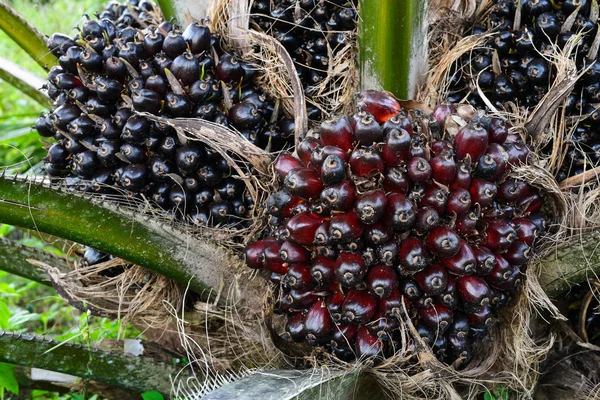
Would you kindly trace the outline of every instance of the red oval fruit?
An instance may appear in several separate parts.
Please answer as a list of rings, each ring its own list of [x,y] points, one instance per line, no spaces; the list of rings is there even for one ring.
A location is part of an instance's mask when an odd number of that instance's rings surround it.
[[[380,298],[389,297],[398,286],[398,279],[396,273],[389,266],[383,265],[375,265],[368,270],[366,281],[368,290],[374,295]]]
[[[470,325],[474,327],[489,327],[493,326],[495,322],[492,309],[489,305],[479,308],[481,309],[466,314]]]
[[[449,185],[455,179],[457,172],[458,167],[451,153],[446,152],[435,156],[429,161],[432,171],[432,178],[439,183],[446,185]]]
[[[470,189],[472,178],[472,169],[467,163],[461,162],[457,164],[457,170],[456,175],[454,179],[450,185],[450,190],[453,191],[460,188],[465,189]]]
[[[504,220],[498,219],[491,220],[486,220],[484,229],[481,232],[481,244],[487,247],[491,250],[497,253],[505,252],[517,238],[517,233],[510,223]]]
[[[354,175],[360,177],[369,178],[384,171],[384,163],[382,158],[378,151],[372,147],[360,147],[351,154],[349,161],[350,167]]]
[[[423,242],[418,239],[409,237],[405,239],[400,243],[398,252],[401,271],[417,272],[423,269],[427,266],[429,255]]]
[[[405,194],[409,191],[409,183],[408,178],[404,172],[398,168],[390,168],[386,171],[383,185],[386,192],[391,192]]]
[[[342,309],[345,298],[344,294],[340,292],[335,292],[326,298],[326,305],[328,309],[331,316],[332,320],[339,324],[342,318]]]
[[[458,277],[456,281],[458,294],[463,303],[463,307],[467,309],[477,309],[480,307],[486,306],[490,304],[490,289],[483,278],[472,275],[468,275],[466,276]]]
[[[378,257],[380,261],[386,265],[391,266],[395,264],[398,256],[398,245],[394,239],[392,239],[387,242],[379,246],[376,251]]]
[[[505,259],[509,262],[514,265],[521,266],[526,264],[529,262],[531,255],[531,250],[529,246],[522,241],[516,240],[512,244],[509,248],[504,255]]]
[[[503,146],[508,155],[508,161],[511,166],[516,166],[521,165],[527,162],[529,155],[529,150],[524,143],[520,142],[514,143],[505,143]]]
[[[425,191],[419,203],[419,207],[432,207],[441,215],[445,213],[448,199],[447,193],[440,187],[436,185],[430,185]]]
[[[513,272],[513,267],[505,258],[498,254],[495,254],[496,262],[494,267],[490,274],[486,276],[486,280],[493,286],[499,285],[507,281],[511,276]]]
[[[299,145],[297,149],[297,153],[299,158],[305,166],[309,164],[311,155],[314,150],[323,143],[320,140],[313,137],[306,137]]]
[[[457,216],[463,215],[468,212],[471,208],[472,203],[471,198],[469,191],[465,189],[460,188],[450,192],[446,206],[446,213],[450,214],[454,214]]]
[[[389,133],[393,129],[401,130],[403,129],[407,131],[412,137],[413,131],[412,122],[410,116],[401,111],[389,119],[383,124],[383,129],[385,134]]]
[[[416,182],[419,183],[428,181],[431,177],[432,173],[432,168],[430,164],[424,158],[420,157],[414,157],[410,159],[407,168],[407,173],[412,182]]]
[[[324,300],[318,300],[309,309],[305,317],[305,323],[306,338],[310,344],[324,343],[329,339],[329,335],[332,330],[333,324]]]
[[[395,231],[401,232],[410,229],[416,220],[416,216],[415,209],[411,201],[402,194],[398,193],[393,193],[388,196],[388,202],[385,213],[384,219],[385,223]]]
[[[411,135],[405,130],[392,129],[387,133],[382,151],[382,155],[386,165],[388,168],[406,164],[409,160],[411,156],[410,150],[411,146]]]
[[[531,193],[521,200],[521,214],[526,215],[540,211],[543,205],[543,201],[539,193],[535,192]]]
[[[291,340],[298,343],[304,341],[306,338],[306,333],[304,321],[305,319],[305,314],[301,312],[289,316],[287,321],[285,329]]]
[[[378,337],[381,341],[385,342],[389,342],[392,338],[392,332],[399,327],[399,323],[398,319],[392,317],[388,317],[384,312],[378,311],[372,321],[366,325],[370,333]]]
[[[431,253],[440,257],[451,257],[457,254],[459,250],[459,246],[460,238],[452,229],[446,226],[440,226],[433,229],[426,238],[426,243],[428,248]]]
[[[422,271],[419,272],[414,275],[415,280],[419,286],[427,296],[435,296],[443,292],[446,287],[448,276],[445,268],[438,262],[427,267]]]
[[[379,356],[382,351],[383,344],[378,339],[378,337],[370,333],[366,326],[361,326],[358,330],[355,341],[355,346],[356,356],[360,358],[366,366],[374,366],[379,360]]]
[[[463,160],[467,157],[470,157],[471,162],[476,163],[485,152],[488,145],[488,132],[482,125],[477,122],[470,122],[459,130],[455,138],[454,145],[456,153],[457,159]]]
[[[286,262],[291,264],[300,263],[305,263],[309,261],[310,256],[307,250],[303,247],[288,241],[284,241],[279,250],[279,254],[282,260]]]
[[[321,201],[329,208],[336,211],[346,211],[351,209],[354,205],[356,198],[356,194],[354,184],[349,181],[345,180],[326,188],[321,192],[320,197]]]
[[[350,118],[347,116],[335,117],[325,120],[321,123],[320,130],[320,137],[324,145],[335,146],[346,152],[353,148],[353,130]]]
[[[515,203],[526,196],[529,192],[530,186],[524,182],[510,179],[498,186],[497,200],[507,203]]]
[[[310,266],[303,264],[293,264],[283,279],[283,285],[291,289],[304,289],[304,290],[313,288],[315,285],[312,278]]]
[[[334,214],[331,218],[329,226],[329,242],[331,243],[346,244],[356,240],[362,235],[365,226],[362,224],[358,215],[354,210],[352,210],[345,213]]]
[[[363,258],[357,253],[341,252],[338,256],[336,263],[335,273],[338,281],[345,287],[352,288],[360,283],[367,272],[367,267]]]
[[[378,124],[373,115],[366,111],[361,111],[353,117],[354,137],[355,141],[360,145],[367,146],[381,142],[384,136],[381,126]]]
[[[412,300],[416,300],[423,296],[423,292],[419,286],[412,278],[407,278],[402,280],[399,284],[399,290],[407,299]]]
[[[420,235],[424,235],[426,234],[435,228],[441,223],[439,214],[436,210],[431,207],[420,207],[417,212],[416,219],[414,226],[415,231]]]
[[[438,140],[431,143],[431,150],[434,154],[436,156],[450,154],[448,155],[452,155],[454,154],[454,150],[452,145],[449,141],[445,140]]]
[[[497,118],[492,118],[491,125],[489,131],[489,142],[494,143],[503,144],[506,140],[508,136],[508,127],[506,123],[503,119]]]
[[[330,259],[323,256],[318,256],[312,263],[310,270],[311,275],[314,281],[321,287],[326,285],[334,281],[335,277],[336,267],[336,262]]]
[[[366,224],[374,224],[383,216],[387,203],[387,198],[385,194],[382,190],[372,190],[374,191],[367,192],[358,196],[355,206],[355,210],[362,222]]]
[[[452,321],[453,317],[453,310],[439,302],[435,302],[432,306],[428,307],[419,308],[418,312],[423,322],[433,329],[438,331],[440,333],[444,332],[448,327]]]
[[[458,218],[455,224],[455,229],[458,233],[464,237],[469,236],[476,233],[477,224],[479,219],[479,215],[476,211],[472,211],[468,213],[463,215]]]
[[[394,289],[388,297],[379,299],[378,310],[386,315],[386,316],[391,317],[399,318],[401,316],[405,315],[404,311],[405,309],[410,314],[411,307],[408,298],[403,296],[399,289]]]
[[[538,236],[538,228],[530,219],[526,218],[517,218],[512,221],[514,225],[518,235],[518,239],[526,244],[531,247]]]
[[[456,278],[452,275],[448,275],[448,279],[444,291],[437,296],[437,300],[448,307],[453,308],[455,307],[457,302],[456,285]]]
[[[358,329],[358,325],[354,324],[343,324],[339,325],[335,325],[332,330],[333,332],[331,336],[331,346],[338,348],[351,348],[355,340]]]
[[[341,181],[345,178],[346,174],[346,163],[339,157],[335,155],[329,155],[325,160],[320,170],[322,182],[326,185],[332,185],[337,183]]]
[[[367,226],[363,234],[363,236],[367,242],[376,246],[380,245],[390,240],[393,234],[391,230],[387,227],[381,221],[375,224]]]
[[[289,172],[285,179],[284,185],[287,191],[291,194],[307,200],[313,198],[318,197],[321,193],[323,189],[323,184],[320,179],[320,173],[312,168],[306,168],[297,168]]]
[[[318,146],[311,154],[311,159],[309,166],[316,169],[316,170],[320,170],[325,160],[328,156],[333,155],[339,157],[341,160],[346,161],[348,160],[348,154],[340,148],[333,146]]]
[[[280,245],[275,242],[271,242],[264,250],[264,256],[263,267],[268,270],[275,273],[283,275],[287,273],[289,269],[289,265],[279,256]]]
[[[246,247],[246,263],[250,268],[257,269],[263,268],[263,264],[265,259],[265,249],[275,241],[267,238],[266,240],[257,241],[249,244]]]
[[[285,180],[286,177],[290,171],[294,169],[303,167],[302,162],[298,159],[287,153],[283,153],[278,156],[273,165],[274,169],[278,176],[281,181]]]
[[[493,202],[496,196],[498,188],[494,183],[480,179],[474,179],[471,184],[470,191],[471,198],[473,204],[479,204],[482,208],[490,206]]]
[[[445,125],[446,118],[456,112],[456,108],[451,104],[442,104],[444,105],[439,105],[433,110],[432,116],[440,126],[443,129]]]
[[[393,95],[387,92],[384,92],[372,90],[368,90],[358,94],[358,106],[359,110],[364,110],[372,114],[378,123],[382,124],[392,117],[396,115],[401,109],[400,105]]]
[[[485,276],[489,274],[493,269],[496,263],[496,259],[494,254],[491,250],[486,247],[482,246],[471,247],[474,253],[477,260],[476,274],[480,276]]]
[[[292,289],[292,290],[283,293],[279,301],[279,308],[284,311],[291,310],[296,310],[301,311],[309,308],[319,298],[310,290],[307,291],[303,290],[296,290]]]
[[[459,251],[452,257],[441,258],[441,262],[448,270],[451,274],[460,275],[471,274],[475,272],[477,264],[477,261],[470,245],[466,241],[461,239],[459,242]]]
[[[342,307],[342,320],[349,323],[364,324],[370,321],[375,314],[377,309],[377,298],[365,291],[353,290],[348,291]]]
[[[318,218],[309,212],[303,212],[289,219],[286,224],[286,229],[289,241],[304,246],[311,245],[314,239],[316,231],[324,220],[322,218]]]
[[[496,166],[494,173],[490,175],[487,179],[494,181],[498,180],[502,176],[506,173],[510,171],[510,167],[508,164],[508,155],[504,149],[500,144],[494,143],[490,143],[487,148],[484,156],[489,156],[494,162]]]

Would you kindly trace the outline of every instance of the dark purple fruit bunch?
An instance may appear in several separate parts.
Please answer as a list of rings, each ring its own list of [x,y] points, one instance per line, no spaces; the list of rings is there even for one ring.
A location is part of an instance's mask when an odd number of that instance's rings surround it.
[[[87,20],[73,38],[57,33],[48,38],[48,48],[59,58],[60,66],[53,67],[48,74],[47,90],[54,103],[53,109],[39,118],[35,126],[41,136],[57,139],[49,148],[45,163],[46,172],[52,177],[68,178],[67,183],[79,189],[102,194],[112,192],[115,187],[142,198],[177,217],[194,224],[214,226],[246,224],[253,204],[242,181],[233,178],[231,166],[216,150],[198,142],[183,139],[168,125],[137,115],[136,111],[172,118],[198,118],[238,130],[247,140],[265,149],[277,151],[293,146],[294,121],[281,117],[271,101],[254,84],[256,69],[236,57],[221,50],[217,39],[206,26],[194,22],[183,30],[169,22],[139,26],[140,21],[147,21],[153,13],[153,4],[143,0],[121,5],[112,2],[97,18]]]
[[[483,25],[475,25],[472,30],[473,34],[492,32],[492,36],[482,45],[467,54],[455,65],[449,79],[450,91],[447,101],[453,103],[465,100],[477,108],[486,108],[477,90],[477,84],[494,105],[500,106],[509,100],[532,112],[549,90],[556,76],[556,71],[550,60],[565,49],[569,41],[578,40],[570,55],[580,70],[586,70],[564,102],[565,116],[582,119],[573,129],[572,135],[568,138],[566,156],[562,167],[557,176],[559,181],[581,173],[586,169],[597,166],[600,161],[600,113],[595,105],[600,101],[600,60],[594,44],[598,29],[597,16],[591,0],[552,1],[548,0],[520,0],[520,13],[517,15],[518,1],[510,0],[496,0],[491,12]],[[548,152],[552,150],[552,143],[548,143]]]
[[[354,40],[357,26],[357,16],[356,7],[359,2],[352,0],[253,0],[250,18],[255,27],[278,40],[287,50],[293,61],[308,100],[307,108],[308,116],[312,121],[320,121],[323,117],[322,111],[314,105],[313,97],[317,96],[321,93],[336,89],[333,83],[323,90],[317,88],[323,81],[333,66],[335,57],[341,52],[347,50]]]
[[[291,340],[324,347],[341,359],[367,358],[373,362],[388,356],[401,346],[400,323],[409,317],[423,339],[441,360],[464,366],[497,320],[497,314],[521,289],[523,271],[538,237],[545,229],[542,194],[527,183],[509,177],[513,167],[527,162],[529,151],[519,137],[510,132],[504,120],[474,114],[455,135],[438,129],[448,117],[459,118],[454,106],[440,106],[429,116],[403,110],[393,97],[385,93],[369,91],[360,94],[357,114],[331,118],[321,124],[317,137],[306,137],[297,149],[298,159],[284,153],[273,163],[282,189],[272,194],[267,204],[272,230],[270,236],[247,246],[246,261],[249,267],[266,271],[279,289],[276,311],[289,316],[286,336]]]

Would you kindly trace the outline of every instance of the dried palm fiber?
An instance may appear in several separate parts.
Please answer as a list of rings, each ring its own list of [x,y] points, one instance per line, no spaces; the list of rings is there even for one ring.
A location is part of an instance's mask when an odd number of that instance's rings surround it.
[[[353,95],[356,91],[358,80],[356,57],[356,28],[345,30],[333,27],[329,29],[326,41],[317,27],[310,24],[317,23],[310,13],[314,8],[303,10],[297,0],[287,3],[283,10],[292,17],[290,21],[279,21],[277,17],[263,16],[274,26],[282,22],[284,27],[279,28],[284,34],[294,31],[297,35],[312,34],[319,35],[325,48],[320,59],[325,60],[326,66],[311,66],[311,61],[297,58],[294,54],[292,58],[279,41],[272,39],[274,31],[269,28],[263,30],[254,20],[260,15],[251,9],[254,0],[213,0],[208,14],[214,31],[220,35],[226,47],[237,49],[245,59],[258,65],[261,70],[261,85],[271,96],[281,99],[283,109],[290,115],[294,115],[304,123],[303,119],[307,115],[311,121],[317,122],[329,115],[346,111],[353,101]],[[299,91],[305,92],[308,115],[298,107]],[[349,10],[356,15],[354,1],[349,1],[345,10]],[[318,77],[317,82],[310,81],[316,74]],[[297,46],[305,44],[301,38]],[[337,39],[333,45],[333,35]],[[300,71],[302,78],[297,80]]]

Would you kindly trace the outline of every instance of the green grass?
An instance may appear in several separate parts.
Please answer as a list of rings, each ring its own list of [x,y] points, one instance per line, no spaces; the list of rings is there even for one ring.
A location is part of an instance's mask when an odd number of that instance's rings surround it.
[[[31,281],[0,271],[0,329],[40,334],[60,340],[68,340],[78,343],[87,343],[91,341],[121,337],[138,337],[141,332],[131,327],[122,327],[120,322],[103,318],[90,317],[67,305],[52,289]],[[0,171],[5,168],[11,172],[24,172],[42,161],[45,152],[41,138],[30,128],[43,108],[38,104],[7,83],[0,80],[0,156]],[[14,0],[8,2],[34,26],[47,36],[54,32],[73,33],[73,28],[84,20],[83,13],[93,14],[102,8],[105,0]],[[8,59],[44,78],[45,74],[41,67],[5,34],[0,31],[0,57]],[[16,236],[20,243],[48,249],[47,245],[37,238],[22,233],[7,225],[0,225],[0,236]],[[28,399],[84,399],[83,395],[77,393],[60,397],[54,393],[36,391]],[[7,398],[7,394],[0,387],[0,399]],[[88,394],[87,399],[94,399]]]

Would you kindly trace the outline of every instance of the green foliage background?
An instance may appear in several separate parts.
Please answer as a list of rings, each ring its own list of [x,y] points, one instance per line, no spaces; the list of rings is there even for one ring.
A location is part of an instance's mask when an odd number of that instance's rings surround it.
[[[90,317],[69,306],[51,289],[37,283],[0,271],[0,328],[6,330],[34,333],[72,342],[87,343],[108,338],[127,337],[138,337],[140,332],[131,327],[122,327],[120,322],[102,318]],[[45,153],[43,141],[31,127],[44,108],[7,83],[0,80],[0,171],[17,172],[22,173],[41,163]],[[107,1],[102,0],[13,0],[7,2],[43,34],[49,35],[55,32],[74,34],[76,26],[86,20],[84,14],[94,15]],[[45,74],[42,68],[5,34],[0,30],[0,58],[8,59],[45,79]],[[4,225],[0,225],[0,235],[21,243],[60,253],[60,251],[47,245],[35,235]],[[15,390],[15,382],[11,378],[12,366],[0,363],[0,398],[10,399]],[[61,396],[57,393],[34,391],[24,397],[22,392],[18,399],[100,399],[96,396],[75,393]]]

